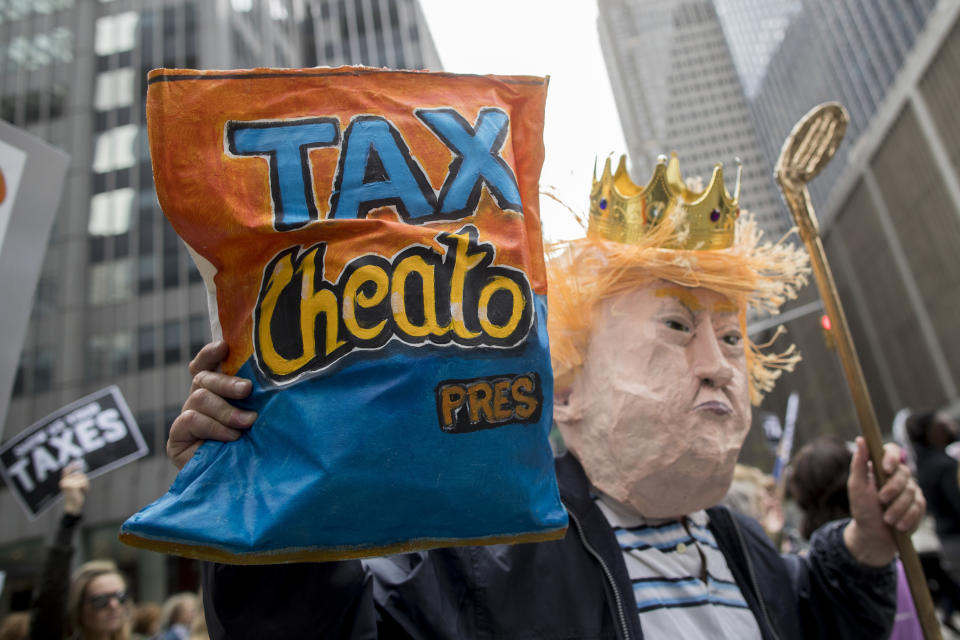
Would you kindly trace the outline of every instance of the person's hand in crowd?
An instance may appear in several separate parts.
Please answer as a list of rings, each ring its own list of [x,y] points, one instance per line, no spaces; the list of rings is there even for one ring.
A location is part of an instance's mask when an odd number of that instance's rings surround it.
[[[80,515],[83,510],[86,495],[89,488],[89,479],[82,469],[82,463],[75,461],[65,466],[62,471],[59,487],[64,499],[64,513],[72,515]]]
[[[890,562],[896,555],[897,549],[891,529],[910,534],[918,528],[926,510],[926,502],[909,468],[903,461],[899,447],[893,444],[885,444],[882,465],[887,477],[884,485],[877,490],[875,476],[864,439],[858,436],[847,485],[852,519],[844,531],[844,541],[853,556],[862,563],[875,566],[882,566]]]
[[[189,364],[189,371],[193,377],[190,392],[180,414],[172,424],[166,446],[167,456],[178,469],[183,467],[204,440],[233,441],[241,437],[243,431],[251,426],[256,418],[256,413],[235,408],[227,401],[245,399],[252,390],[251,380],[224,374],[218,371],[221,362],[227,357],[229,349],[224,340],[206,344]]]

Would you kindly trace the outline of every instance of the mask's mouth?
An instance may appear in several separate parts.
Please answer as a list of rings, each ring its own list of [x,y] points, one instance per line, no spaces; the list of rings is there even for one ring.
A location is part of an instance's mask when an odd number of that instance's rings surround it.
[[[726,416],[734,414],[731,406],[724,402],[715,400],[711,400],[700,403],[694,407],[694,411],[700,411],[720,416]]]

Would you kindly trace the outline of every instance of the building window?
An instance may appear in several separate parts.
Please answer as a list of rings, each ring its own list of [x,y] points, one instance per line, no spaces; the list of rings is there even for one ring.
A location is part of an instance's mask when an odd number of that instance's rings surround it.
[[[147,254],[153,252],[154,240],[154,224],[153,224],[155,217],[153,207],[140,208],[139,214],[138,227],[138,250],[140,254]]]
[[[135,415],[134,419],[146,443],[151,454],[154,454],[165,449],[157,445],[157,420],[155,411],[144,411]]]
[[[98,173],[104,173],[132,167],[137,164],[138,152],[138,136],[140,129],[138,125],[129,124],[112,128],[97,135],[95,141],[93,164],[93,170]]]
[[[162,274],[164,288],[172,288],[179,285],[179,257],[177,253],[164,253],[162,257]]]
[[[113,377],[126,374],[129,370],[132,351],[132,337],[130,331],[123,331],[112,334],[91,336],[87,345],[86,371],[88,378],[93,380]]]
[[[48,15],[60,10],[69,8],[74,6],[74,0],[15,0],[2,3],[0,6],[0,23],[19,20],[27,17],[33,14],[44,15]]]
[[[33,369],[33,393],[39,393],[48,391],[52,388],[54,369],[54,363],[55,355],[52,347],[41,347],[36,350]]]
[[[124,234],[130,230],[135,194],[134,189],[128,187],[96,194],[91,197],[90,214],[88,225],[88,233],[93,236],[106,236]]]
[[[138,21],[138,14],[134,10],[122,13],[102,17],[97,20],[95,38],[95,53],[99,56],[105,56],[133,49],[136,43],[136,33]]]
[[[49,32],[38,34],[32,37],[26,37],[20,36],[12,38],[7,44],[0,49],[0,66],[8,73],[21,69],[29,71],[36,70],[57,62],[70,62],[73,58],[73,33],[65,27],[57,27]]]
[[[137,331],[137,367],[141,370],[152,368],[156,365],[156,332],[154,326],[140,326]]]
[[[25,377],[24,366],[22,358],[18,365],[14,381],[12,393],[13,396],[18,396],[23,394]]]
[[[147,293],[152,292],[155,286],[156,276],[156,269],[154,255],[139,255],[137,263],[137,289],[138,293]]]
[[[165,436],[167,436],[172,425],[175,420],[181,413],[182,407],[175,405],[164,408],[163,419],[165,427]]]
[[[181,361],[181,330],[182,322],[178,319],[165,322],[163,326],[163,355],[165,364],[175,363]]]
[[[187,268],[188,282],[191,283],[202,282],[203,278],[194,261],[192,259],[187,261]]]
[[[97,305],[120,301],[129,298],[132,294],[133,279],[132,274],[133,265],[130,257],[121,259],[108,261],[91,265],[89,269],[89,300],[92,304]]]
[[[192,315],[189,319],[188,337],[189,341],[189,349],[191,357],[198,353],[202,348],[210,339],[210,326],[207,317],[202,315]]]
[[[135,72],[131,67],[106,71],[97,75],[94,94],[94,108],[99,111],[107,111],[132,105],[134,100]]]

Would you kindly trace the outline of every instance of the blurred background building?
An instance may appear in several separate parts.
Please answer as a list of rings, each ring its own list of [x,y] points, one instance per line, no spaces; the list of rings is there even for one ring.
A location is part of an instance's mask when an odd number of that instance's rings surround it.
[[[633,180],[642,186],[648,182],[658,155],[677,150],[684,177],[700,176],[708,183],[715,163],[723,162],[728,190],[733,191],[736,177],[735,157],[743,163],[741,205],[753,212],[765,233],[776,240],[791,227],[772,180],[742,86],[714,4],[709,0],[666,2],[658,0],[599,0],[598,32],[627,144]]]
[[[163,216],[154,194],[144,110],[146,71],[156,67],[223,68],[361,64],[399,68],[440,68],[440,62],[417,0],[31,0],[0,3],[0,116],[73,155],[63,201],[54,225],[2,437],[6,440],[50,412],[108,384],[118,384],[151,448],[151,455],[92,481],[77,558],[114,557],[131,578],[139,599],[159,601],[169,593],[197,587],[194,562],[124,547],[117,542],[117,528],[124,519],[163,493],[176,473],[163,453],[167,430],[180,409],[190,382],[185,364],[210,337],[204,286],[184,247]],[[60,515],[57,507],[31,523],[23,514],[5,485],[0,488],[0,568],[7,572],[0,611],[25,608],[44,556],[44,546]]]
[[[816,103],[832,99],[847,105],[852,120],[840,152],[811,186],[828,254],[882,429],[888,434],[896,411],[907,406],[919,411],[943,406],[958,410],[960,373],[960,259],[960,124],[955,111],[960,101],[960,3],[930,0],[869,2],[805,0],[805,12],[796,15],[771,63],[752,107],[769,157],[773,157],[794,122]],[[800,413],[809,430],[855,435],[857,424],[836,354],[830,350],[816,313],[787,323],[789,335],[803,351],[804,361],[764,404],[781,415],[787,393],[795,388],[801,395]],[[807,290],[799,306],[817,299],[812,288]]]

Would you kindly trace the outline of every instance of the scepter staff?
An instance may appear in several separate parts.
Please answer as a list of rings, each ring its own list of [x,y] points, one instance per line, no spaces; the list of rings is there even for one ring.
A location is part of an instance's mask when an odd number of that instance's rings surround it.
[[[816,282],[829,318],[833,324],[837,349],[854,403],[860,426],[871,458],[878,487],[887,479],[882,467],[883,450],[882,437],[860,364],[820,237],[818,224],[806,184],[818,174],[833,156],[843,137],[849,117],[843,106],[835,102],[828,102],[813,108],[796,124],[784,143],[775,168],[775,176],[809,255]],[[941,635],[933,604],[918,557],[908,534],[892,528],[892,531],[926,640],[939,640]]]

